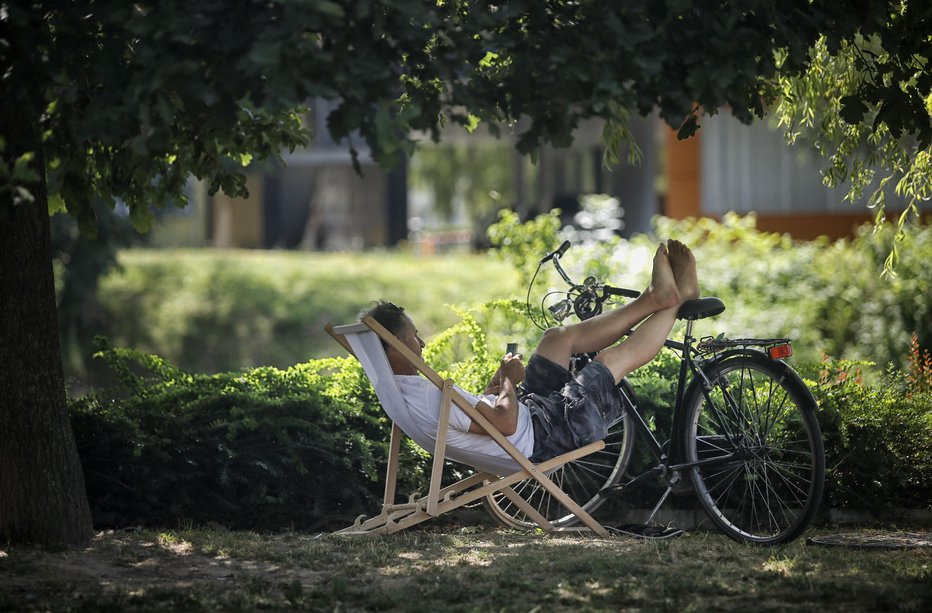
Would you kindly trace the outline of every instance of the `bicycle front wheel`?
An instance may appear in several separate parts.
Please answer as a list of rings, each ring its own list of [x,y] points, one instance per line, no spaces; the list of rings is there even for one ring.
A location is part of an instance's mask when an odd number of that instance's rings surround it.
[[[564,465],[549,475],[550,479],[587,513],[593,513],[605,500],[601,490],[618,482],[627,467],[633,450],[634,432],[631,418],[627,411],[609,427],[604,449]],[[568,527],[579,523],[579,519],[535,480],[529,478],[514,485],[513,490],[556,527]],[[534,529],[538,525],[516,505],[501,493],[495,493],[484,498],[486,509],[495,519],[507,526],[522,529]],[[633,406],[635,395],[628,382],[624,381],[617,387],[624,407]]]
[[[799,536],[810,523],[821,501],[825,471],[824,449],[816,414],[817,404],[799,377],[786,365],[757,352],[729,356],[705,372],[713,388],[705,393],[701,384],[693,385],[685,403],[684,448],[692,482],[701,504],[714,523],[727,535],[735,540],[774,545],[790,541]]]

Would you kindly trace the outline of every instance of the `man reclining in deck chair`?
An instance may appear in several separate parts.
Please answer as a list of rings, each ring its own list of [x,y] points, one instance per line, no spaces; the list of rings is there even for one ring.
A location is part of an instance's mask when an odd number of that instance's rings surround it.
[[[671,240],[668,245],[660,244],[655,255],[650,285],[638,298],[620,307],[579,323],[551,328],[546,331],[525,368],[519,355],[507,354],[483,394],[472,394],[457,387],[458,391],[526,456],[538,463],[607,437],[608,428],[620,415],[622,408],[614,388],[622,378],[649,361],[658,353],[676,320],[677,313],[682,303],[700,296],[694,255],[683,243]],[[424,377],[393,347],[388,346],[386,354],[407,406],[419,427],[432,439],[437,436],[441,391]],[[506,452],[474,421],[454,405],[451,410],[447,446],[491,456],[507,457]],[[416,326],[402,308],[388,302],[377,302],[360,317],[371,316],[419,356],[424,346]],[[598,352],[594,360],[573,377],[568,370],[572,354]],[[515,388],[523,379],[525,392],[519,401]],[[620,344],[614,345],[638,323],[638,327]]]

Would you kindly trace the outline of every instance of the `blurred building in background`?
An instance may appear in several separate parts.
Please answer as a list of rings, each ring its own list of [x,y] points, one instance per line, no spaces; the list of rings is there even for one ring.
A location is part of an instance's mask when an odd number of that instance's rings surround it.
[[[209,196],[204,186],[192,180],[188,208],[163,213],[151,239],[154,245],[317,250],[348,250],[392,246],[404,241],[419,242],[431,249],[460,245],[482,245],[485,229],[501,208],[510,208],[527,218],[559,207],[569,223],[586,194],[605,194],[619,201],[617,230],[623,235],[649,231],[652,217],[659,214],[675,218],[707,216],[719,218],[726,212],[756,213],[759,229],[787,233],[800,239],[849,237],[857,226],[873,218],[864,204],[843,202],[847,189],[824,187],[819,170],[826,162],[804,147],[785,145],[781,132],[765,120],[746,126],[727,114],[704,118],[698,135],[682,142],[658,117],[634,118],[630,127],[642,153],[639,165],[620,164],[608,170],[602,165],[601,125],[594,121],[580,126],[571,149],[543,148],[534,161],[517,153],[509,136],[500,139],[451,127],[437,145],[426,142],[411,159],[386,172],[373,163],[363,139],[354,140],[363,172],[354,171],[348,143],[331,140],[324,121],[332,105],[322,101],[308,116],[316,137],[308,148],[284,154],[285,164],[253,165],[248,172],[249,198],[231,198],[221,193]],[[888,211],[896,211],[899,202],[893,193],[887,200]]]

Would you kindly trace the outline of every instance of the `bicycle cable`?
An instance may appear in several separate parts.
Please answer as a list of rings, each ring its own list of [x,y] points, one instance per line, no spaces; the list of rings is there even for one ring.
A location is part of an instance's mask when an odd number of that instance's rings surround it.
[[[546,332],[546,328],[541,326],[541,325],[532,313],[530,299],[531,292],[535,281],[544,262],[540,261],[528,285],[525,305],[526,309],[526,315],[531,322],[539,329]]]

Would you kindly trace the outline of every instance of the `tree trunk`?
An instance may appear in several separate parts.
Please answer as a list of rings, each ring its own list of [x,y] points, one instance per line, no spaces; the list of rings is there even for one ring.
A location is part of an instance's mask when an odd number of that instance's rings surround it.
[[[23,110],[4,105],[0,109],[0,133],[6,145],[3,157],[11,169],[17,156],[29,150],[37,153],[34,167],[42,178],[28,187],[35,200],[14,202],[15,193],[7,189],[0,192],[0,542],[29,543],[51,546],[80,544],[90,540],[93,530],[81,466],[67,410],[56,312],[44,163],[38,139],[38,122]]]

